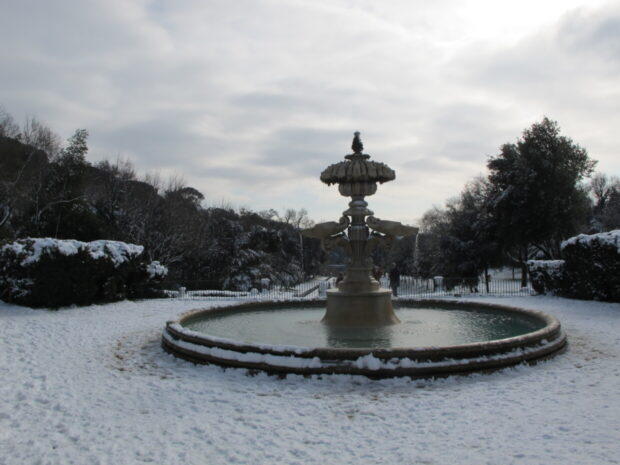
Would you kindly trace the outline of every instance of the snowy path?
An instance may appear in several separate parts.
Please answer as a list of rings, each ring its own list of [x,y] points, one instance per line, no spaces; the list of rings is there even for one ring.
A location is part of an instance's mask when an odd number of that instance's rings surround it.
[[[488,298],[480,300],[543,310],[558,316],[568,334],[570,347],[565,354],[533,367],[523,366],[489,375],[476,375],[431,381],[388,380],[372,381],[363,378],[342,376],[308,379],[292,376],[282,380],[264,375],[249,377],[243,371],[193,365],[161,352],[159,338],[166,320],[197,306],[198,302],[161,300],[67,309],[56,312],[36,311],[0,303],[0,465],[50,464],[304,464],[612,464],[620,462],[620,305],[540,297],[518,298]]]

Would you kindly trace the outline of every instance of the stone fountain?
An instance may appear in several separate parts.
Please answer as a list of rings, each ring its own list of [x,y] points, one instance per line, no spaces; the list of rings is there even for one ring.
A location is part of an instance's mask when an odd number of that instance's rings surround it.
[[[419,229],[393,221],[382,220],[375,217],[364,198],[377,192],[377,184],[395,180],[395,172],[385,164],[370,160],[370,156],[362,152],[364,148],[359,132],[355,132],[352,147],[353,153],[345,156],[345,161],[330,165],[321,173],[320,180],[328,185],[337,184],[341,195],[352,199],[339,222],[324,222],[302,231],[304,236],[320,239],[324,250],[328,251],[336,247],[342,247],[348,256],[346,274],[335,290],[328,290],[326,312],[321,322],[333,326],[368,327],[400,323],[392,308],[392,295],[390,290],[380,288],[380,284],[371,274],[373,266],[372,253],[375,248],[380,247],[390,248],[396,237],[416,235]]]
[[[197,363],[204,363],[284,374],[353,374],[377,378],[399,376],[421,378],[486,371],[526,362],[531,363],[558,353],[565,347],[566,338],[557,319],[541,312],[472,301],[459,302],[442,299],[426,300],[399,298],[398,319],[393,311],[391,291],[382,288],[371,274],[373,265],[371,256],[376,247],[390,247],[396,237],[415,235],[418,228],[376,218],[364,198],[377,192],[377,184],[394,180],[396,173],[386,165],[372,160],[364,153],[359,133],[355,133],[352,146],[353,153],[322,171],[321,180],[327,184],[338,184],[339,193],[352,199],[339,221],[325,222],[303,231],[304,236],[320,239],[325,250],[342,247],[348,255],[346,274],[336,289],[328,290],[327,301],[319,299],[280,301],[250,301],[226,307],[212,305],[185,313],[167,323],[162,336],[162,348],[178,357]]]

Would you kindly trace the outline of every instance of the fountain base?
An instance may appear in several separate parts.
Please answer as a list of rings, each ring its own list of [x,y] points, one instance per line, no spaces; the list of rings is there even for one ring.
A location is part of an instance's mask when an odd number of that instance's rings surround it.
[[[340,290],[327,290],[327,299],[326,312],[321,323],[331,326],[344,327],[373,327],[390,325],[400,323],[392,308],[391,291],[387,289],[379,289],[374,291],[362,292],[348,292]]]
[[[429,378],[493,370],[525,362],[532,363],[561,352],[567,343],[558,319],[544,313],[477,302],[454,302],[443,300],[412,300],[400,299],[402,324],[377,328],[338,328],[320,324],[304,311],[324,307],[325,301],[296,302],[250,302],[234,306],[195,310],[167,323],[162,339],[162,348],[178,357],[197,363],[206,363],[257,370],[280,375],[291,373],[306,375],[335,374],[363,375],[372,378],[403,376],[414,378]],[[265,317],[265,312],[272,314],[275,324],[268,327],[266,335],[258,322]],[[201,322],[206,323],[206,331],[195,327]]]

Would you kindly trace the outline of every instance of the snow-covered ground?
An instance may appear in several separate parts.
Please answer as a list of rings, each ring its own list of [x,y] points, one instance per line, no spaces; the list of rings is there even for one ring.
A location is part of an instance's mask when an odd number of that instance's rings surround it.
[[[296,375],[281,379],[265,375],[249,376],[242,370],[193,365],[164,353],[158,344],[165,321],[201,303],[195,301],[157,300],[65,309],[55,312],[0,305],[0,465],[69,464],[301,464],[609,464],[620,463],[620,304],[575,301],[548,297],[522,297],[518,298],[484,298],[480,300],[543,310],[559,317],[568,335],[570,347],[566,353],[536,366],[521,366],[492,374],[423,381],[401,379],[373,381],[360,377],[338,376],[305,379]]]

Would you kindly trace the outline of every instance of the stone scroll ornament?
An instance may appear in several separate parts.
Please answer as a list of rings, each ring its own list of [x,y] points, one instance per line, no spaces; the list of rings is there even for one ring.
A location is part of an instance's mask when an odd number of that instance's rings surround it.
[[[310,228],[302,230],[301,232],[305,237],[319,239],[321,240],[321,246],[324,251],[328,252],[338,247],[342,247],[347,255],[350,256],[351,252],[350,244],[346,235],[343,231],[347,229],[350,224],[349,218],[345,216],[342,216],[339,222],[329,222],[319,223]]]

